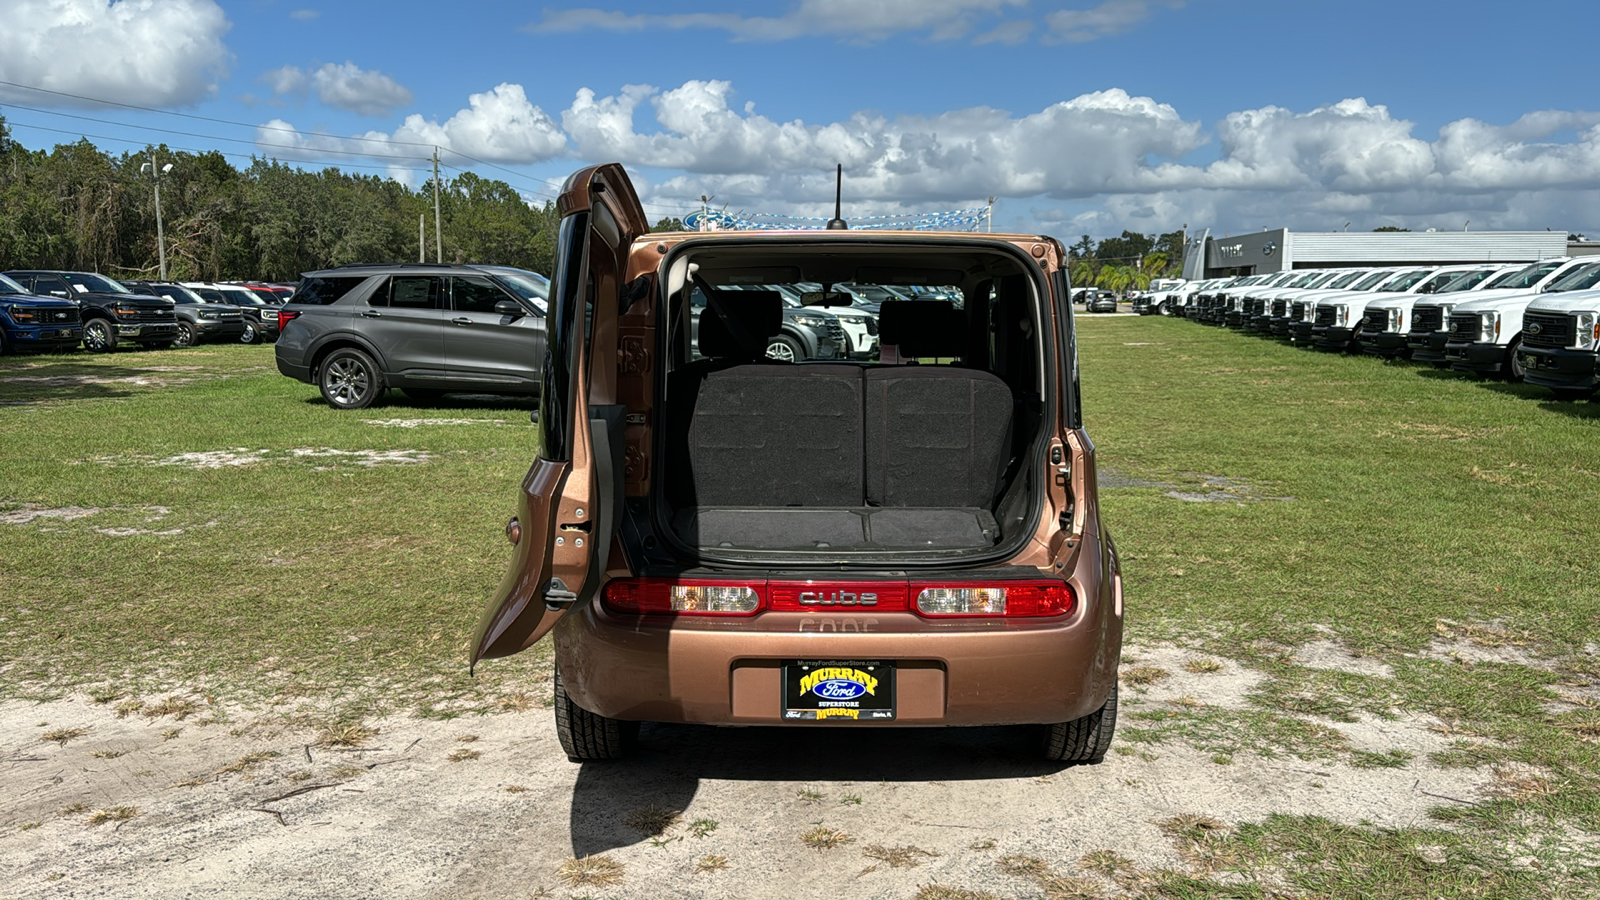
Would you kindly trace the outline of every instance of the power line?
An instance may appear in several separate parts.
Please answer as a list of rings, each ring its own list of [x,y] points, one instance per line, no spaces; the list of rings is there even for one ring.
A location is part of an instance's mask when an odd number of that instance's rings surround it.
[[[306,153],[346,155],[372,159],[392,158],[399,160],[422,161],[428,158],[419,157],[385,156],[368,152],[272,143],[256,140],[248,140],[201,133],[189,132],[144,125],[133,125],[128,123],[14,104],[10,104],[10,108],[108,125],[136,130],[255,146],[295,150]]]
[[[297,129],[263,125],[257,125],[212,117],[142,106],[49,89],[8,81],[0,80],[0,85],[112,106],[246,128],[259,128],[321,137],[377,143],[430,147],[434,144],[430,142],[405,141],[388,138],[345,137],[329,133],[313,132],[302,132]]]
[[[71,136],[75,135],[85,138],[123,143],[135,146],[148,146],[150,142],[56,128],[11,120],[7,120],[7,126],[48,132]],[[173,146],[168,145],[168,149],[196,154],[216,153],[224,156],[242,159],[256,159],[258,155],[230,151]],[[391,171],[398,170],[416,172],[426,171],[418,167],[402,166],[364,165],[352,163],[342,163],[341,168],[355,168],[379,171]],[[296,162],[315,162],[308,160],[290,160]]]

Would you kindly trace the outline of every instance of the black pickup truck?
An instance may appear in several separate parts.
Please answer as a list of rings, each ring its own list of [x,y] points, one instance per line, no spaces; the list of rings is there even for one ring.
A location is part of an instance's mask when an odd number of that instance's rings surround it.
[[[112,352],[123,341],[134,341],[147,350],[171,347],[179,332],[173,303],[165,298],[138,294],[112,279],[95,273],[49,270],[14,270],[4,273],[35,295],[60,297],[75,302],[79,307],[82,319],[83,345],[92,352]]]

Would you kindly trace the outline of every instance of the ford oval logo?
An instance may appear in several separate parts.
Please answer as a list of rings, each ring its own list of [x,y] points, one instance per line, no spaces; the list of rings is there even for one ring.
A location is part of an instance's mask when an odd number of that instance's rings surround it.
[[[831,700],[854,700],[866,693],[866,686],[858,682],[842,679],[829,679],[819,683],[813,688],[813,692],[820,698]]]
[[[1541,324],[1536,322],[1534,322],[1527,325],[1526,330],[1529,334],[1538,334],[1542,332],[1543,328]]]

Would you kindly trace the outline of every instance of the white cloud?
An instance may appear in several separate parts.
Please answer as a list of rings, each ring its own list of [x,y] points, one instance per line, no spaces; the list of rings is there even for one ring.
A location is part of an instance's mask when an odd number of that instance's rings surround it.
[[[1356,97],[1301,112],[1270,105],[1231,113],[1209,127],[1163,102],[1114,89],[1088,93],[1025,112],[975,106],[926,116],[886,116],[864,110],[828,123],[773,118],[756,111],[728,81],[692,80],[670,89],[630,84],[606,97],[584,87],[556,119],[531,103],[520,86],[508,83],[470,98],[469,105],[442,123],[413,115],[391,132],[370,131],[363,138],[418,142],[415,146],[262,131],[263,143],[292,143],[301,152],[348,151],[391,160],[418,159],[432,143],[498,164],[528,164],[569,156],[581,161],[620,161],[631,168],[654,216],[712,193],[735,210],[815,215],[831,212],[833,165],[844,164],[846,206],[861,215],[966,207],[1000,196],[997,224],[1069,235],[1169,231],[1184,223],[1225,231],[1284,225],[1302,230],[1393,225],[1456,229],[1469,218],[1475,228],[1553,227],[1600,233],[1600,113],[1542,110],[1501,126],[1466,118],[1445,125],[1431,138],[1384,106]]]
[[[196,103],[214,92],[232,57],[222,39],[231,23],[214,0],[15,0],[0,2],[5,27],[6,50],[0,54],[0,79],[65,93],[146,106],[175,106]],[[0,86],[0,98],[37,105],[83,105],[68,98]]]
[[[477,159],[497,163],[534,163],[564,154],[567,140],[553,120],[538,107],[529,102],[521,85],[502,84],[487,92],[469,96],[469,107],[461,110],[442,124],[412,113],[391,134],[373,130],[352,138],[336,138],[302,133],[280,118],[258,128],[256,140],[269,155],[282,156],[283,145],[288,145],[305,158],[316,158],[318,154],[362,154],[378,158],[406,157],[415,158],[428,154],[427,145],[436,145]]]
[[[1126,32],[1150,18],[1157,8],[1179,8],[1185,0],[1105,0],[1098,5],[1085,10],[1060,10],[1046,15],[1046,23],[1053,38],[1074,43],[1090,41]]]
[[[286,66],[264,73],[258,80],[270,87],[276,96],[301,95],[313,90],[321,103],[363,115],[375,116],[387,114],[397,107],[408,105],[414,99],[411,92],[388,76],[376,71],[363,70],[351,62],[340,64],[327,63],[313,71],[306,71],[294,66]]]
[[[319,10],[311,9],[297,9],[290,12],[290,18],[299,21],[312,21],[320,17],[321,13]]]
[[[532,33],[560,33],[594,29],[620,31],[701,29],[726,31],[736,40],[773,41],[809,36],[835,37],[852,42],[876,41],[901,33],[925,34],[936,41],[964,37],[979,20],[1002,14],[1009,8],[1024,6],[1028,0],[801,0],[788,13],[773,17],[720,13],[636,14],[587,8],[548,11],[544,19],[525,28]]]

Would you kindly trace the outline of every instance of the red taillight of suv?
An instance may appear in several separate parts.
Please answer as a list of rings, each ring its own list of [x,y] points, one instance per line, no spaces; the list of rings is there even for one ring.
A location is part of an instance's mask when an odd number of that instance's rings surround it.
[[[615,579],[607,583],[602,593],[602,602],[613,611],[626,614],[647,615],[720,615],[749,616],[760,610],[764,604],[764,583],[648,578]]]
[[[756,582],[639,578],[611,580],[602,592],[602,603],[613,612],[636,615],[718,615],[749,616],[765,610],[781,612],[913,611],[928,618],[975,617],[1031,618],[1065,616],[1073,611],[1077,598],[1067,583],[1051,579],[985,584],[966,582],[880,582],[784,581]]]
[[[288,323],[300,315],[300,311],[280,310],[277,313],[278,328],[281,333]]]

